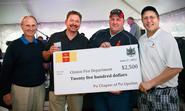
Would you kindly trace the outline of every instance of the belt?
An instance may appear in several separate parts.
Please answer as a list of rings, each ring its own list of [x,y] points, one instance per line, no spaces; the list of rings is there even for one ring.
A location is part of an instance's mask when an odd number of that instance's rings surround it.
[[[166,87],[162,88],[158,87],[154,87],[149,90],[148,91],[161,90],[170,89],[171,88],[175,88],[173,87]]]

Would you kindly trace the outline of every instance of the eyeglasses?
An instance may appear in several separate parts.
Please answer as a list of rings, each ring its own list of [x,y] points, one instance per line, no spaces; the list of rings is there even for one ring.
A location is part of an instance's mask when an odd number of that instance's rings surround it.
[[[156,16],[147,16],[142,18],[144,19],[142,20],[147,20],[150,19],[152,20],[158,17]]]

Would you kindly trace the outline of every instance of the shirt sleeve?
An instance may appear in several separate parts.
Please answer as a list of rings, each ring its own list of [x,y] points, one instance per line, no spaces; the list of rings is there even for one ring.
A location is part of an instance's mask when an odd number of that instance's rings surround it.
[[[12,73],[14,65],[15,59],[13,48],[13,44],[11,44],[7,49],[3,60],[2,69],[0,75],[0,86],[1,84],[0,89],[1,87],[4,93],[5,94],[10,92],[11,88],[12,80],[12,75],[13,77]]]
[[[52,37],[50,37],[50,38],[46,44],[44,49],[45,51],[49,50],[52,44]]]
[[[166,62],[166,64],[168,67],[175,68],[183,68],[182,63],[182,62],[179,50],[177,43],[175,39],[172,35],[168,34],[167,37],[168,35],[168,42],[166,43],[161,43],[163,50],[164,54],[164,58]]]
[[[95,32],[97,33],[93,34],[89,41],[89,43],[88,47],[91,48],[95,48],[99,47],[97,41],[97,39],[99,32]]]

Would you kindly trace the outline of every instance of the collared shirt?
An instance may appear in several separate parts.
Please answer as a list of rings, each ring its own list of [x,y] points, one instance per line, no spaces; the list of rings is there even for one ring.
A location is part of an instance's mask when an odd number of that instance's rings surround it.
[[[21,38],[22,42],[26,45],[28,45],[30,42],[26,39],[24,35],[22,35]],[[37,44],[38,42],[35,38],[34,36],[33,40],[34,41],[32,42]]]
[[[42,57],[42,52],[44,49],[44,44],[34,39],[31,43],[22,35],[21,37],[13,41],[12,42],[8,47],[4,56],[2,70],[0,76],[0,85],[1,83],[3,90],[4,88],[4,94],[9,93],[11,89],[11,85],[13,84],[25,87],[33,87],[41,85],[45,80],[45,72],[43,66],[44,59]]]
[[[55,43],[61,43],[61,49],[62,51],[71,50],[84,49],[88,48],[88,39],[84,36],[83,36],[78,32],[76,36],[71,40],[67,37],[66,32],[66,30],[63,30],[65,31],[55,33],[51,35],[51,36],[48,42],[45,47],[45,50],[49,50],[50,47]],[[50,90],[53,91],[54,91],[54,76],[52,72],[50,75]],[[52,57],[49,58],[51,58],[51,62],[53,61]]]
[[[147,34],[144,34],[139,40],[141,65],[141,68],[143,81],[147,81],[152,79],[161,74],[167,67],[174,68],[183,68],[182,65],[181,58],[178,47],[177,43],[172,35],[161,29],[158,29],[154,35],[149,38],[148,39]],[[167,87],[176,87],[178,83],[177,84],[178,75],[177,75],[168,81],[162,84],[157,86],[158,87],[162,88]]]
[[[111,36],[111,38],[123,31],[123,29],[119,31],[115,34],[111,34],[110,30],[109,32]]]
[[[136,38],[131,34],[128,32],[124,30],[123,30],[115,35],[113,36],[115,37],[111,37],[110,32],[110,28],[106,28],[108,29],[104,29],[100,30],[93,34],[94,35],[90,38],[89,45],[90,48],[96,48],[100,47],[100,45],[104,42],[108,42],[112,45],[110,46],[114,46],[127,45],[136,44],[138,43]]]

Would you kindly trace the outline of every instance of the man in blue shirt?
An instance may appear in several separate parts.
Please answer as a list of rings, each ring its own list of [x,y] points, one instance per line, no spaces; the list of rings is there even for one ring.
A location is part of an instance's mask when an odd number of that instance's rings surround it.
[[[19,38],[13,41],[8,47],[5,54],[3,62],[2,71],[1,75],[0,76],[0,84],[3,90],[4,95],[3,98],[4,101],[7,105],[12,104],[13,111],[43,111],[44,100],[45,94],[45,89],[43,84],[45,80],[45,75],[43,67],[43,63],[42,52],[44,49],[44,44],[41,42],[35,39],[34,35],[36,31],[37,27],[37,20],[32,16],[26,16],[22,19],[21,23],[21,27],[23,31],[23,35]]]

